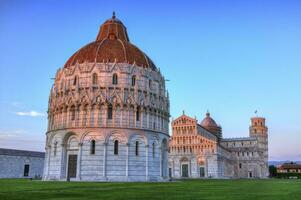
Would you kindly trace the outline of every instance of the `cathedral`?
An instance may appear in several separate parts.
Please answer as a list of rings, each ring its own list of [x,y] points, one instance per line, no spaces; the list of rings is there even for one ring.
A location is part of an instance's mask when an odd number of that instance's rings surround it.
[[[123,23],[114,15],[102,24],[95,40],[81,48],[70,57],[63,67],[58,70],[50,93],[48,109],[48,124],[45,161],[43,179],[48,180],[100,181],[165,181],[168,177],[168,150],[169,128],[169,98],[166,90],[164,77],[149,57],[137,47],[130,42],[127,30]]]
[[[264,118],[256,117],[251,119],[250,133],[249,137],[231,139],[223,138],[222,129],[211,117],[209,112],[201,123],[194,119],[184,114],[172,122],[172,137],[169,136],[169,96],[165,86],[165,78],[149,57],[137,47],[130,42],[126,27],[113,13],[112,17],[104,22],[100,27],[96,40],[84,46],[74,53],[62,67],[58,69],[50,93],[48,107],[48,129],[46,133],[45,162],[44,167],[43,180],[82,181],[167,181],[170,177],[177,178],[262,178],[268,176],[268,136]]]
[[[251,118],[251,124],[249,128],[249,137],[237,138],[222,138],[222,129],[209,114],[207,111],[205,118],[200,123],[195,119],[184,114],[178,118],[172,121],[172,136],[169,141],[169,176],[175,178],[264,178],[268,177],[268,130],[265,124],[265,118],[259,117],[255,117]]]

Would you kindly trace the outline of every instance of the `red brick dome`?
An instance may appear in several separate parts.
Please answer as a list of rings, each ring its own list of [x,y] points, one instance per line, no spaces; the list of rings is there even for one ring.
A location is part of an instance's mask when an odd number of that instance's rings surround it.
[[[202,121],[200,125],[209,131],[215,134],[219,137],[222,137],[222,128],[216,123],[214,119],[210,117],[210,113],[208,112],[207,111],[206,116]]]
[[[80,49],[69,58],[64,67],[68,68],[69,67],[74,65],[77,63],[91,62],[102,63],[107,63],[105,62],[114,63],[112,62],[123,63],[135,64],[138,66],[146,68],[151,68],[152,70],[156,70],[156,67],[150,58],[137,47],[130,43],[126,28],[121,21],[116,18],[114,12],[112,18],[107,20],[100,28],[100,30],[97,36],[96,41],[88,44]]]
[[[210,117],[210,113],[208,111],[206,114],[206,117],[202,120],[201,125],[202,126],[206,128],[207,127],[218,127],[217,122],[216,124],[215,120]]]

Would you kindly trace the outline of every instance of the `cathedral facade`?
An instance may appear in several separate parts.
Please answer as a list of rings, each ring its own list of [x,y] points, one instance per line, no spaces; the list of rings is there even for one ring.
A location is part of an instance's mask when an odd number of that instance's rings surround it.
[[[178,118],[172,121],[172,136],[169,141],[169,176],[175,178],[264,178],[268,177],[268,129],[265,124],[265,118],[259,117],[255,117],[251,118],[251,124],[249,128],[249,137],[237,138],[222,138],[222,128],[211,118],[210,113],[207,112],[205,117],[200,124],[196,119],[189,117],[184,114]]]
[[[167,179],[168,175],[169,101],[168,94],[165,88],[165,79],[149,57],[130,42],[126,28],[113,14],[112,18],[103,23],[95,40],[80,49],[71,56],[64,66],[57,71],[54,83],[50,92],[48,114],[48,126],[43,180],[107,181],[159,181]]]

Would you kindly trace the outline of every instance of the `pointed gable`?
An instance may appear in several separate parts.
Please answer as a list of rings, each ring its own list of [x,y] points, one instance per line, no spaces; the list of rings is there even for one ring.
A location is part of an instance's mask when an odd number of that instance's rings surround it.
[[[191,125],[195,125],[197,124],[197,120],[187,116],[184,113],[183,115],[172,121],[172,126],[176,126]]]

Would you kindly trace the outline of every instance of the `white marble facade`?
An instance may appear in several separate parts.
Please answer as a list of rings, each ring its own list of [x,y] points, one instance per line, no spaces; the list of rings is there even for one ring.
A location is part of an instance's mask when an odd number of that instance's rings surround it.
[[[268,177],[268,130],[265,124],[265,118],[259,117],[255,117],[251,118],[251,124],[249,133],[249,137],[237,138],[223,138],[221,132],[215,133],[214,130],[218,130],[218,126],[207,112],[207,117],[199,124],[196,119],[191,118],[185,115],[184,114],[172,122],[172,126],[173,134],[169,141],[169,176],[177,179],[180,178],[264,178]]]
[[[69,59],[65,66],[57,71],[55,80],[50,93],[48,115],[48,125],[45,162],[43,180],[105,181],[162,181],[168,179],[167,154],[168,149],[169,99],[168,94],[165,88],[165,80],[160,71],[144,53],[130,43],[124,25],[113,15],[112,19],[107,20],[101,27],[96,41],[89,44],[78,51]]]

